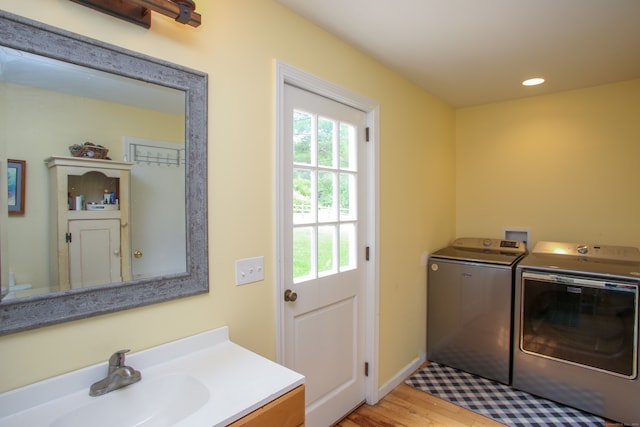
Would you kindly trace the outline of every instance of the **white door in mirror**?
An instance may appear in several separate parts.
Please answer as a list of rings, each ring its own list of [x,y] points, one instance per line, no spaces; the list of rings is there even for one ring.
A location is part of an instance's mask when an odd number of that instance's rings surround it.
[[[258,257],[248,258],[236,260],[235,264],[236,278],[236,285],[241,285],[264,280],[264,259],[263,255]]]

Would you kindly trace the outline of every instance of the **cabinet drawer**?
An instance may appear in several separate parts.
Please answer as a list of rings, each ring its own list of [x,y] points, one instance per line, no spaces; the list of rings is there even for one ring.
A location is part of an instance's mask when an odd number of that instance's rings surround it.
[[[295,427],[304,425],[305,417],[305,392],[304,385],[301,385],[284,395],[249,414],[233,423],[229,426],[234,427],[242,426],[245,427],[264,427],[268,426],[281,427]]]

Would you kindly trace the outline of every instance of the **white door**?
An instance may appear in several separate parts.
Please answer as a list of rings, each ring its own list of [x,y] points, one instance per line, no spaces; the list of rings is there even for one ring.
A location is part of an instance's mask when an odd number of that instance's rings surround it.
[[[69,244],[70,284],[72,289],[117,282],[121,282],[120,223],[119,219],[102,219],[100,220],[73,220],[68,223],[71,240]]]
[[[184,144],[129,137],[124,137],[123,149],[128,161],[136,162],[131,171],[131,187],[130,218],[131,248],[133,255],[131,266],[133,279],[186,272],[185,183]]]
[[[285,84],[284,95],[284,141],[282,213],[283,217],[283,282],[288,294],[284,308],[284,365],[306,376],[306,426],[329,426],[365,400],[364,320],[365,298],[365,247],[367,228],[365,192],[367,175],[363,167],[366,148],[364,138],[366,114],[348,106]]]

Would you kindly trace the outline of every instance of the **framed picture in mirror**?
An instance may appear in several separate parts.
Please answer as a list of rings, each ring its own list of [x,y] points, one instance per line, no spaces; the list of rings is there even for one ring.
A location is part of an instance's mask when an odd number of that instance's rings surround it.
[[[7,162],[8,196],[8,213],[11,215],[23,215],[25,212],[25,195],[26,173],[26,161],[9,159]]]

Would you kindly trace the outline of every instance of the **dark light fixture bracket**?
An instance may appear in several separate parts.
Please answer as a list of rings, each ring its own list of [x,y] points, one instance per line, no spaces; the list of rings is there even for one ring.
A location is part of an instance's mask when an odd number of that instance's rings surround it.
[[[177,0],[173,3],[177,3],[179,7],[179,15],[175,18],[177,22],[184,24],[188,24],[191,18],[191,14],[195,9],[195,3],[192,1],[179,1]]]
[[[189,25],[195,27],[201,26],[201,15],[195,12],[196,6],[194,0],[70,0],[76,3],[84,5],[88,7],[146,28],[150,28],[151,24],[151,11],[157,12],[174,19],[180,23]]]
[[[151,14],[149,9],[125,0],[70,0],[73,2],[84,5],[93,9],[124,20],[131,23],[144,27],[148,29],[151,25]]]

